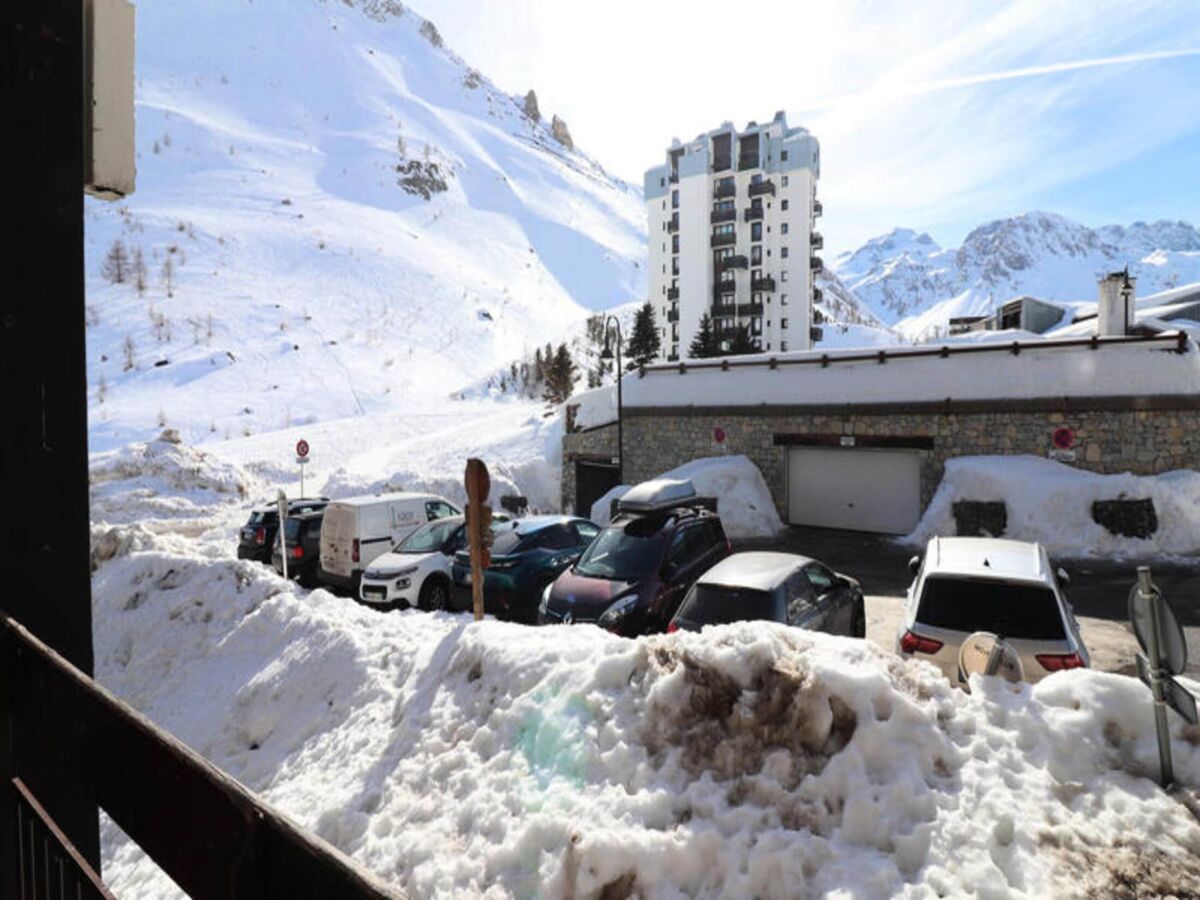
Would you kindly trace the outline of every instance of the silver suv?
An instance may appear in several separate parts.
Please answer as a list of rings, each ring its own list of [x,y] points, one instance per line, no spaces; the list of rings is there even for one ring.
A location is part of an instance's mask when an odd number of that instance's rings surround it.
[[[904,617],[897,633],[897,651],[904,656],[925,659],[937,665],[952,683],[962,683],[958,667],[959,649],[970,634],[984,630],[1004,638],[1020,655],[1026,681],[1034,682],[1057,670],[1090,666],[1090,658],[1062,586],[1067,580],[1064,572],[1054,570],[1041,544],[990,538],[932,538],[922,559],[915,556],[911,564],[915,578],[909,589]]]

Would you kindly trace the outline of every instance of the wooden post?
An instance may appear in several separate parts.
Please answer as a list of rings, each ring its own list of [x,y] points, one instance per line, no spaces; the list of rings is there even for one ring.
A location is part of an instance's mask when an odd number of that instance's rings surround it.
[[[478,458],[470,458],[467,462],[464,479],[468,500],[466,514],[471,572],[472,598],[475,621],[481,621],[484,615],[484,585],[485,571],[490,564],[491,527],[491,509],[487,502],[490,491],[490,477],[486,465]]]

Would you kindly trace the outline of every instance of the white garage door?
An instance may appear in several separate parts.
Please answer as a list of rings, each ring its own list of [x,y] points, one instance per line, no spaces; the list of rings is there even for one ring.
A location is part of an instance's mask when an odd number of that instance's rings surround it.
[[[793,524],[849,529],[905,535],[914,528],[920,516],[920,484],[919,455],[917,451],[804,447],[790,449],[788,463],[789,521]]]

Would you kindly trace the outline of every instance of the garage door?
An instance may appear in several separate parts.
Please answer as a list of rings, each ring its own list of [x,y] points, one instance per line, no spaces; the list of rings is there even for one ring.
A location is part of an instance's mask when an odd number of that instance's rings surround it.
[[[812,448],[790,448],[788,464],[788,498],[789,520],[792,524],[848,529],[896,534],[905,534],[913,530],[920,516],[920,481],[919,454],[915,451],[860,449]]]

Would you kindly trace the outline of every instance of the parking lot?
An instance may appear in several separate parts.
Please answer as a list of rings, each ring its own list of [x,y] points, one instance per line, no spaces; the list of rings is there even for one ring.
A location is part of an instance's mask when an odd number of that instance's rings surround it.
[[[1113,561],[1096,559],[1056,560],[1070,575],[1068,593],[1096,668],[1133,674],[1137,644],[1127,624],[1127,597],[1138,564],[1150,564],[1154,579],[1184,627],[1191,652],[1187,671],[1200,673],[1200,560]],[[775,539],[738,541],[734,549],[774,549],[811,556],[860,581],[867,599],[867,637],[885,649],[892,650],[910,578],[908,562],[916,550],[887,535],[791,526]]]

